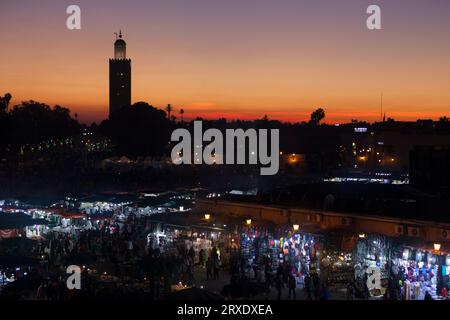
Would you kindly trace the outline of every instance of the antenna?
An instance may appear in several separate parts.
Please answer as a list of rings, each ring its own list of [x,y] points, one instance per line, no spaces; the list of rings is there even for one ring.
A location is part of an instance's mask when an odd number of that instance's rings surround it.
[[[382,123],[383,119],[383,93],[381,93],[381,97],[380,106],[381,110],[380,115],[380,119]]]

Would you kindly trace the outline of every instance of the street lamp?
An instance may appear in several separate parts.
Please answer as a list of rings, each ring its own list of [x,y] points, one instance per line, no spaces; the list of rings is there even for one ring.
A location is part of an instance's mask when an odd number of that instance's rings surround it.
[[[440,251],[441,245],[442,244],[436,243],[434,245],[434,250],[436,251]]]
[[[361,238],[361,239],[366,237],[367,236],[363,233],[361,234],[359,234],[359,238]]]
[[[246,220],[246,224],[249,225],[251,225],[252,221],[253,220],[249,218],[249,219]]]
[[[204,217],[205,220],[209,221],[211,217],[211,215],[209,214],[205,214]]]
[[[293,226],[293,230],[296,231],[298,231],[300,226],[298,224],[294,224]]]

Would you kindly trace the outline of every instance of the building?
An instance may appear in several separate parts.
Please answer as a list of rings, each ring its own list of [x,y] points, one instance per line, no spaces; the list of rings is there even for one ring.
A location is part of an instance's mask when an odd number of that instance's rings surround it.
[[[131,105],[131,59],[126,59],[126,43],[122,38],[122,33],[120,32],[114,44],[114,59],[109,59],[109,116],[110,116],[122,108]]]
[[[271,192],[254,196],[250,195],[233,195],[229,194],[213,199],[200,198],[196,200],[195,211],[201,214],[207,213],[216,216],[226,216],[242,220],[251,219],[255,225],[268,222],[280,227],[289,227],[295,224],[300,226],[301,230],[308,233],[314,233],[335,232],[341,234],[382,234],[389,237],[398,238],[408,243],[416,243],[431,249],[434,243],[442,244],[446,248],[450,248],[450,218],[448,214],[450,206],[448,199],[444,199],[424,193],[417,189],[404,185],[386,185],[351,183],[311,183],[275,189]]]

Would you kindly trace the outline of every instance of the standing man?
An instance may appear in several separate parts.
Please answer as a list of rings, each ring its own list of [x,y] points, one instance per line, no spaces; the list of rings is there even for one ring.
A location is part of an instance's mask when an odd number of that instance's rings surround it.
[[[293,299],[296,300],[296,279],[295,277],[291,272],[288,277],[288,299],[291,299],[291,291],[293,295]]]

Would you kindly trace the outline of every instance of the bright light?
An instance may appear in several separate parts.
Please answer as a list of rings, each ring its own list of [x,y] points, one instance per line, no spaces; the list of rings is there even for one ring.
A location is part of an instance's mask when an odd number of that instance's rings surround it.
[[[210,214],[205,214],[204,216],[205,220],[210,220],[211,216]]]
[[[439,251],[441,248],[441,244],[437,243],[435,243],[434,246],[434,250]]]
[[[293,227],[294,231],[298,231],[300,226],[298,224],[294,224]]]
[[[363,233],[361,234],[359,234],[359,238],[364,238],[367,236]]]
[[[252,221],[252,219],[247,219],[246,222],[247,225],[251,225]]]
[[[403,252],[403,260],[407,260],[409,256],[409,250],[407,249],[406,248]]]

